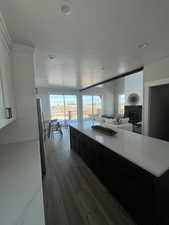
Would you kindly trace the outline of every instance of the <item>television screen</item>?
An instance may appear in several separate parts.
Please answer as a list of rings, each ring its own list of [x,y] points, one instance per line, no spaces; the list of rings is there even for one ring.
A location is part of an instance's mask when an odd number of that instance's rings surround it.
[[[142,121],[142,107],[141,105],[137,105],[135,106],[125,106],[125,112],[124,116],[129,118],[129,123],[131,123],[135,124]]]

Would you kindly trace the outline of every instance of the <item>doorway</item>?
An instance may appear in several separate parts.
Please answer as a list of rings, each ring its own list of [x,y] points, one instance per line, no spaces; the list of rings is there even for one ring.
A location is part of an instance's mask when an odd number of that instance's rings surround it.
[[[158,138],[167,141],[169,141],[169,96],[169,84],[165,84],[163,85],[155,86],[150,88],[149,99],[150,104],[149,116],[149,135],[152,137]]]

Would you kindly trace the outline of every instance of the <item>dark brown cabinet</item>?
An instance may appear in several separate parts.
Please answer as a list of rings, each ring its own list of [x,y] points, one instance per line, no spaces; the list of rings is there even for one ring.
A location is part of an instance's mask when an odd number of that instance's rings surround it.
[[[92,171],[98,176],[99,176],[100,172],[99,173],[100,161],[100,149],[101,149],[100,145],[95,142],[95,141],[91,139],[87,136],[86,135],[79,132],[75,129],[71,127],[70,128],[70,139],[71,149],[73,150],[80,155],[80,156]]]
[[[95,174],[96,175],[99,177],[100,177],[100,172],[101,170],[100,165],[101,167],[100,162],[101,159],[99,158],[101,157],[100,152],[100,148],[99,143],[98,145],[95,141],[91,140],[89,144],[90,147],[86,149],[89,149],[88,154],[88,165],[89,167]]]
[[[79,142],[80,134],[76,129],[70,128],[70,138],[71,136],[70,141],[70,145],[71,149],[72,149],[78,153],[79,153]]]
[[[112,151],[107,149],[103,147],[101,154],[101,169],[102,167],[101,176],[101,180],[109,190],[119,201],[128,211],[135,220],[140,224],[153,224],[152,221],[154,217],[152,210],[154,206],[152,203],[152,199],[154,194],[154,188],[153,184],[154,180],[154,176],[144,171]],[[145,220],[146,217],[146,222]]]
[[[77,152],[87,165],[95,174],[107,188],[118,200],[135,220],[138,225],[168,225],[169,223],[167,210],[169,209],[168,205],[169,201],[169,171],[162,177],[158,178],[126,159],[109,149],[99,143],[83,133],[74,128],[70,126],[70,135],[71,149]]]

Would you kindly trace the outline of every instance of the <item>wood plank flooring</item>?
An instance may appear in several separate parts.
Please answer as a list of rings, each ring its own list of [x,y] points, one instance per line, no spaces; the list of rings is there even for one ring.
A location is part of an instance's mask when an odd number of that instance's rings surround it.
[[[46,225],[136,225],[131,219],[126,212],[101,183],[97,178],[79,157],[77,154],[70,150],[69,137],[69,130],[65,128],[63,137],[55,133],[53,140],[47,140],[46,146],[47,170],[47,174],[43,181],[44,197],[45,209]]]

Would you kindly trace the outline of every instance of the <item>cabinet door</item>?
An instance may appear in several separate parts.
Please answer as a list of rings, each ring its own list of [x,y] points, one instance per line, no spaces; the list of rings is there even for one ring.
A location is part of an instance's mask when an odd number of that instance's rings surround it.
[[[75,152],[79,154],[79,148],[80,134],[77,130],[71,127],[70,128],[70,143],[71,149],[75,151]]]
[[[100,177],[101,162],[100,153],[100,152],[102,148],[102,146],[98,143],[92,140],[91,142],[90,155],[90,166],[91,170],[95,173],[96,176]]]
[[[95,175],[99,176],[100,157],[100,145],[92,139],[89,137],[83,134],[82,134],[80,138],[80,153],[81,157],[85,162],[90,169],[95,173]]]
[[[100,178],[102,181],[111,192],[118,192],[119,190],[118,186],[119,187],[123,180],[121,179],[120,172],[120,166],[118,162],[114,156],[111,150],[109,150],[103,147],[101,151],[102,169],[101,173]]]
[[[86,135],[82,134],[80,138],[80,146],[79,153],[81,157],[88,166],[89,166],[90,162],[89,164],[90,158],[89,160],[90,145],[90,141],[89,137],[88,139]]]
[[[108,149],[103,149],[101,153],[102,164],[102,168],[101,179],[105,185],[127,210],[138,223],[139,224],[150,225],[153,219],[152,214],[153,216],[153,201],[154,177],[145,171],[133,164],[127,160]]]
[[[3,111],[5,115],[4,120],[4,126],[11,122],[13,120],[14,116],[14,105],[15,107],[14,100],[14,94],[13,81],[11,73],[11,53],[9,49],[3,44],[2,40],[0,40],[0,65],[1,87],[2,85],[0,93],[1,91],[1,94],[3,89]]]

